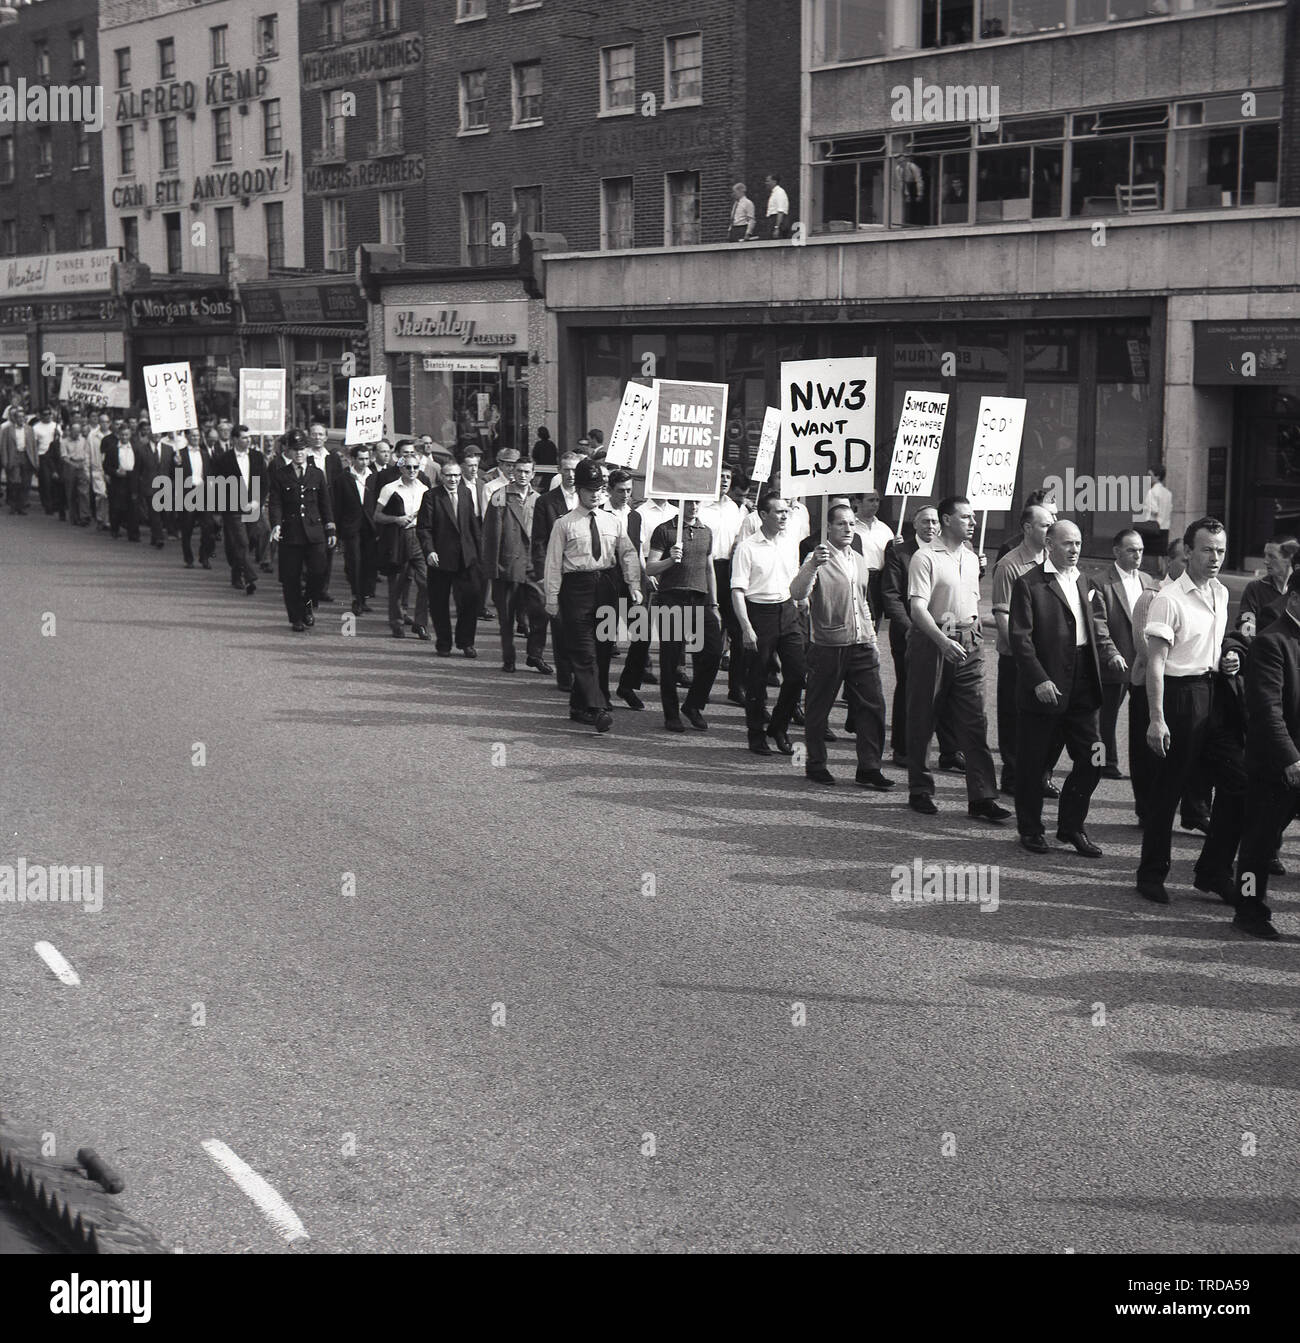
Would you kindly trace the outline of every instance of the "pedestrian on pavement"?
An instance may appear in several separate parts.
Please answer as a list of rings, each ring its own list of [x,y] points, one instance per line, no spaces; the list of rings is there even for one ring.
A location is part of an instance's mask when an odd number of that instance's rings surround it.
[[[1194,871],[1195,888],[1219,894],[1226,902],[1236,904],[1232,870],[1242,832],[1245,779],[1244,749],[1235,733],[1224,700],[1236,690],[1231,683],[1241,668],[1236,648],[1226,647],[1229,593],[1217,578],[1226,553],[1226,531],[1219,520],[1204,516],[1191,523],[1184,534],[1188,566],[1181,578],[1164,586],[1152,600],[1144,631],[1147,644],[1146,690],[1150,718],[1145,740],[1157,760],[1150,798],[1146,808],[1141,857],[1136,880],[1138,893],[1155,904],[1169,904],[1165,881],[1171,866],[1172,823],[1185,787],[1198,763],[1204,766],[1215,790],[1209,829]]]
[[[338,546],[343,550],[345,572],[351,594],[351,610],[357,616],[371,612],[366,599],[374,587],[377,562],[377,528],[367,504],[368,486],[370,475],[370,445],[356,444],[349,449],[349,469],[334,478],[331,502],[339,537]]]
[[[263,452],[250,446],[246,425],[233,426],[228,448],[217,456],[212,465],[213,477],[227,481],[227,507],[220,519],[224,537],[226,559],[230,569],[232,587],[243,589],[249,597],[256,592],[256,574],[253,565],[262,540],[263,509],[268,497],[266,464]]]
[[[17,515],[27,514],[29,508],[31,482],[38,469],[36,438],[32,428],[27,422],[19,405],[15,404],[9,407],[8,420],[0,430],[0,463],[5,469],[8,512]]]
[[[438,656],[450,656],[454,644],[469,659],[477,658],[475,642],[478,616],[479,568],[482,541],[480,524],[468,490],[462,486],[461,466],[454,459],[443,467],[429,504],[433,558],[429,573],[429,603],[436,636],[435,651]],[[456,623],[453,631],[449,604],[454,593],[456,604]]]
[[[1172,522],[1173,494],[1166,484],[1166,468],[1162,465],[1152,468],[1150,475],[1152,481],[1138,513],[1134,515],[1134,521],[1143,539],[1146,559],[1155,561],[1159,575],[1163,577],[1167,571],[1166,560]]]
[[[66,516],[66,507],[62,494],[60,443],[61,436],[60,427],[54,417],[52,407],[45,405],[31,426],[36,443],[38,488],[40,502],[46,515],[50,516],[58,512],[62,521]]]
[[[987,743],[979,605],[980,559],[967,544],[975,529],[974,511],[965,496],[953,496],[939,502],[940,536],[934,544],[918,549],[909,566],[908,595],[912,624],[907,653],[909,773],[909,806],[923,814],[936,814],[934,778],[927,768],[927,754],[938,714],[949,710],[964,760],[969,815],[973,818],[1000,823],[1012,814],[996,802],[997,789],[993,762]]]
[[[684,732],[683,717],[697,732],[709,729],[703,713],[719,669],[722,651],[722,633],[714,566],[714,542],[711,530],[701,519],[699,501],[685,500],[680,541],[676,521],[661,523],[650,538],[645,573],[658,581],[654,606],[660,638],[659,686],[666,731]],[[684,704],[679,704],[678,676],[688,645],[692,645],[692,679]]]
[[[61,441],[61,455],[64,494],[71,523],[75,526],[89,526],[92,522],[90,499],[90,468],[92,451],[90,442],[83,432],[83,422],[79,416],[74,416],[70,423],[68,433]]]
[[[732,185],[732,202],[728,240],[730,242],[748,241],[756,235],[756,220],[754,204],[747,194],[747,185],[741,181]]]
[[[140,539],[139,522],[139,465],[130,432],[125,421],[120,418],[113,423],[113,432],[101,442],[104,472],[107,484],[110,531],[113,538],[117,539],[124,527],[129,541],[138,543]]]
[[[1103,695],[1102,666],[1126,673],[1128,664],[1111,640],[1099,603],[1095,609],[1089,583],[1077,570],[1083,542],[1078,526],[1061,519],[1047,529],[1045,563],[1030,567],[1014,581],[1008,635],[1017,667],[1017,737],[1016,814],[1021,846],[1036,855],[1052,852],[1044,836],[1042,782],[1046,767],[1065,745],[1073,765],[1059,796],[1057,838],[1084,857],[1102,857],[1102,850],[1087,836],[1086,823],[1090,800],[1101,775],[1097,751]]]
[[[393,638],[404,638],[407,620],[405,613],[411,585],[416,587],[414,615],[411,621],[414,635],[427,643],[431,638],[428,627],[430,603],[429,568],[436,562],[430,485],[418,475],[419,453],[415,444],[408,441],[400,452],[397,465],[398,476],[374,490],[372,518],[378,533],[379,568],[387,576],[389,624]]]
[[[517,449],[503,448],[498,455],[498,468],[510,470],[510,482],[489,494],[483,529],[483,566],[492,583],[492,594],[502,645],[502,672],[516,672],[515,638],[521,621],[526,632],[526,665],[544,675],[553,674],[553,668],[544,661],[547,627],[544,598],[532,568],[531,541],[534,515],[541,497],[532,486],[533,462],[520,456]]]
[[[1133,613],[1143,593],[1158,586],[1155,579],[1143,573],[1141,568],[1144,551],[1142,536],[1133,528],[1125,528],[1116,534],[1112,546],[1114,563],[1097,584],[1096,590],[1111,639],[1125,660],[1126,666],[1122,671],[1110,666],[1102,666],[1103,693],[1100,726],[1106,757],[1101,777],[1118,780],[1124,777],[1118,762],[1117,735],[1118,716],[1129,691],[1131,670],[1135,655],[1133,624]]]
[[[770,737],[782,755],[794,754],[787,733],[805,683],[806,671],[803,637],[791,593],[791,583],[799,569],[798,538],[787,533],[791,506],[776,491],[767,491],[758,502],[759,528],[737,542],[732,558],[731,597],[746,653],[745,681],[748,745],[753,754],[772,755],[766,739]],[[779,657],[781,668],[780,691],[765,732],[768,669],[774,654]]]
[[[294,428],[282,437],[281,446],[290,459],[270,472],[268,508],[272,540],[279,546],[279,573],[287,615],[293,630],[299,632],[314,624],[314,608],[325,582],[326,556],[336,546],[336,530],[325,476],[308,458],[307,438],[301,430]]]
[[[608,695],[608,673],[614,643],[596,637],[600,608],[615,608],[618,592],[614,571],[621,568],[633,605],[640,603],[640,556],[616,518],[600,507],[606,484],[605,470],[597,463],[585,461],[575,467],[574,482],[579,495],[578,506],[557,519],[549,536],[544,569],[544,589],[547,615],[561,619],[565,644],[572,669],[570,719],[595,726],[598,732],[608,732],[612,725]]]
[[[1267,629],[1287,611],[1292,558],[1300,549],[1300,542],[1291,534],[1281,534],[1266,542],[1264,549],[1265,574],[1248,582],[1243,591],[1235,629],[1248,642],[1257,634]]]
[[[865,557],[854,548],[854,508],[843,502],[828,508],[825,539],[810,552],[790,585],[792,599],[809,603],[811,638],[808,650],[805,720],[806,778],[823,785],[836,783],[827,767],[826,734],[831,707],[842,684],[856,735],[857,784],[882,792],[896,785],[881,772],[885,730],[885,712],[878,644],[870,603],[871,570]]]

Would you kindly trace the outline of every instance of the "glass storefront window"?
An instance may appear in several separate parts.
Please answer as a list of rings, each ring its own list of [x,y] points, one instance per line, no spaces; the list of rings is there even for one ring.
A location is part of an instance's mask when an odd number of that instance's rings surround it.
[[[617,417],[625,383],[633,372],[640,373],[642,362],[638,355],[643,353],[654,356],[645,364],[662,377],[667,345],[661,338],[647,338],[638,333],[632,336],[633,366],[628,365],[624,352],[625,338],[619,333],[588,333],[583,340],[584,377],[583,400],[585,423],[577,429],[599,428],[605,435],[607,440]],[[651,343],[658,340],[658,348],[651,348]]]
[[[1039,487],[1047,475],[1064,475],[1068,467],[1079,467],[1079,338],[1077,330],[1052,327],[1027,329],[1024,334],[1024,393],[1026,400],[1026,416],[1022,440],[1019,500]],[[1085,536],[1089,533],[1086,519],[1075,517]],[[1015,518],[1006,519],[1008,526],[1014,526]],[[1062,513],[1072,511],[1063,506]]]
[[[889,0],[815,0],[813,8],[813,64],[817,65],[862,59],[886,54]]]
[[[1113,534],[1132,522],[1132,514],[1140,507],[1151,462],[1149,445],[1152,409],[1150,385],[1151,352],[1149,330],[1145,323],[1103,324],[1097,328],[1097,357],[1095,419],[1096,444],[1094,473],[1100,496],[1109,495],[1109,502],[1131,504],[1131,508],[1096,513],[1093,537],[1102,550]]]
[[[715,337],[712,331],[683,333],[676,338],[675,378],[688,381],[717,381],[720,373],[718,363]]]
[[[738,465],[747,471],[751,467],[760,437],[765,410],[768,403],[766,388],[766,359],[767,339],[762,336],[728,334],[723,337],[724,378],[728,385],[728,402],[725,459],[729,464]]]

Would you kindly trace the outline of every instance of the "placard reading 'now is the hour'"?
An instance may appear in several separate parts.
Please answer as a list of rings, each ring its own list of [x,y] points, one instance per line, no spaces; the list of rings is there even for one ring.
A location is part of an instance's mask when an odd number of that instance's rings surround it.
[[[349,445],[378,442],[384,437],[387,375],[372,375],[365,377],[351,377],[348,384],[348,409],[344,441]]]
[[[780,489],[786,498],[865,492],[874,487],[873,449],[876,402],[876,359],[872,357],[782,362],[781,367],[782,405]]]
[[[664,498],[712,501],[718,497],[723,453],[728,387],[724,384],[654,380],[657,403],[647,460],[646,494]]]

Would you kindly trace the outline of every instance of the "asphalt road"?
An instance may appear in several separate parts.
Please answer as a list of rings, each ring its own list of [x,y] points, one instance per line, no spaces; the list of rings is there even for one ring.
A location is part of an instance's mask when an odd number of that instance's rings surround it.
[[[1127,783],[1102,782],[1089,826],[1107,857],[1030,859],[1007,834],[967,820],[960,778],[940,775],[941,815],[930,821],[850,786],[818,790],[787,762],[747,755],[740,712],[716,698],[708,736],[664,734],[658,712],[620,712],[608,737],[570,724],[552,681],[499,673],[495,633],[483,632],[478,662],[434,659],[431,645],[393,641],[380,614],[342,638],[334,606],[308,635],[292,635],[270,580],[250,599],[232,590],[222,569],[185,571],[174,540],[163,554],[32,517],[0,519],[0,862],[103,864],[104,907],[0,903],[0,1108],[53,1134],[60,1154],[91,1145],[125,1175],[124,1207],[186,1253],[481,1250],[1264,1251],[1299,1249],[1297,879],[1276,886],[1278,944],[1253,943],[1230,930],[1227,908],[1190,889],[1191,837],[1176,837],[1171,908],[1146,906],[1130,888],[1137,850]],[[891,867],[915,861],[998,864],[1000,907],[892,901]],[[266,1216],[201,1145],[222,1142],[277,1191],[307,1234]],[[62,984],[33,947],[57,947],[81,982]],[[851,744],[841,736],[830,767],[851,780]]]

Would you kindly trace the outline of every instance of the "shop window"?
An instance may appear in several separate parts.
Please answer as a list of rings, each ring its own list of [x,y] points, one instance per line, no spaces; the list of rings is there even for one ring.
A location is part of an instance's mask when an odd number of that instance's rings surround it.
[[[161,119],[160,126],[162,145],[162,171],[174,171],[179,168],[178,122],[175,117]]]
[[[57,251],[57,232],[55,215],[40,215],[39,220],[39,227],[40,249],[41,253],[52,253]]]
[[[323,238],[325,269],[329,271],[346,271],[348,267],[346,201],[341,198],[327,198],[323,203]]]
[[[460,77],[460,129],[462,133],[488,129],[486,86],[486,70],[474,70],[463,72]]]
[[[677,335],[675,346],[675,368],[674,377],[682,380],[707,381],[716,381],[719,370],[717,358],[716,340],[712,332],[689,332]]]
[[[608,436],[616,419],[626,381],[641,371],[643,355],[651,355],[651,365],[662,372],[666,359],[666,341],[659,337],[649,338],[654,347],[646,349],[648,339],[635,332],[631,337],[633,354],[630,371],[624,352],[624,338],[620,333],[590,332],[582,337],[583,402],[579,412],[583,420],[575,432],[597,427]],[[638,377],[637,381],[649,381]]]
[[[228,32],[228,26],[223,24],[211,27],[210,32],[211,65],[213,69],[225,68],[228,64],[227,46]]]
[[[1059,326],[1025,329],[1023,340],[1023,370],[1026,413],[1021,452],[1021,498],[1029,491],[1041,487],[1044,478],[1055,473],[1064,476],[1067,466],[1079,466],[1079,331]],[[1085,536],[1091,532],[1086,519],[1076,518]]]
[[[380,191],[379,199],[380,243],[397,247],[399,258],[404,259],[405,240],[404,217],[404,193],[400,191]]]
[[[955,456],[949,457],[956,489],[964,489],[968,479],[971,447],[974,440],[980,397],[984,395],[1007,396],[1010,371],[1008,331],[1004,328],[965,327],[957,328],[922,328],[929,337],[928,346],[931,354],[955,353],[958,373],[949,405],[949,420],[954,426]]]
[[[124,257],[127,262],[138,262],[140,258],[139,229],[139,220],[134,216],[121,219]]]
[[[279,99],[269,99],[262,102],[263,155],[268,156],[278,156],[283,150],[281,102]]]
[[[665,38],[665,104],[669,106],[696,103],[702,101],[702,33],[687,34]]]
[[[813,64],[818,65],[855,60],[884,55],[888,52],[887,32],[889,16],[889,0],[813,0]]]
[[[76,211],[75,227],[76,247],[80,249],[90,249],[93,245],[93,223],[91,211],[85,209]]]
[[[693,245],[700,243],[700,175],[696,172],[679,172],[666,174],[665,244],[671,246]]]
[[[722,378],[728,385],[725,461],[748,471],[752,465],[760,437],[767,403],[766,377],[767,339],[762,335],[728,333],[723,336],[723,361]]]
[[[635,107],[635,46],[629,44],[604,48],[600,52],[601,68],[600,109],[603,114],[632,112]]]
[[[265,242],[268,265],[271,269],[283,269],[285,265],[285,244],[283,202],[278,201],[263,203],[265,233]]]
[[[1111,503],[1132,504],[1132,508],[1098,514],[1093,535],[1100,542],[1106,542],[1118,529],[1132,523],[1132,513],[1139,509],[1142,497],[1118,499],[1114,496],[1120,483],[1127,483],[1129,496],[1139,490],[1145,494],[1145,478],[1151,464],[1152,400],[1150,384],[1151,354],[1149,326],[1144,322],[1101,324],[1096,328],[1095,453],[1094,473],[1098,482],[1106,482]]]
[[[471,266],[487,266],[490,262],[489,231],[489,198],[487,192],[471,192],[461,194],[462,214],[462,251],[464,264]]]
[[[235,251],[234,207],[218,207],[215,212],[217,227],[219,262],[219,270],[222,275],[228,274],[228,261]]]
[[[131,80],[131,51],[129,47],[115,49],[115,57],[118,88],[126,88],[130,86]]]
[[[231,162],[233,155],[233,139],[230,107],[216,108],[212,113],[214,144],[214,162]]]
[[[164,82],[176,79],[175,40],[171,37],[158,40],[157,44],[159,76],[159,80]]]
[[[16,171],[15,146],[14,138],[11,134],[0,137],[0,184],[12,183],[15,179]]]
[[[539,60],[513,65],[513,125],[518,126],[538,124],[542,123],[542,66]]]
[[[172,212],[163,215],[165,238],[165,247],[168,273],[178,273],[183,270],[182,255],[182,219],[179,213]]]
[[[343,37],[343,0],[323,0],[320,8],[321,18],[322,39],[325,44],[339,43]]]
[[[621,250],[635,247],[634,182],[632,177],[601,179],[602,250]]]

